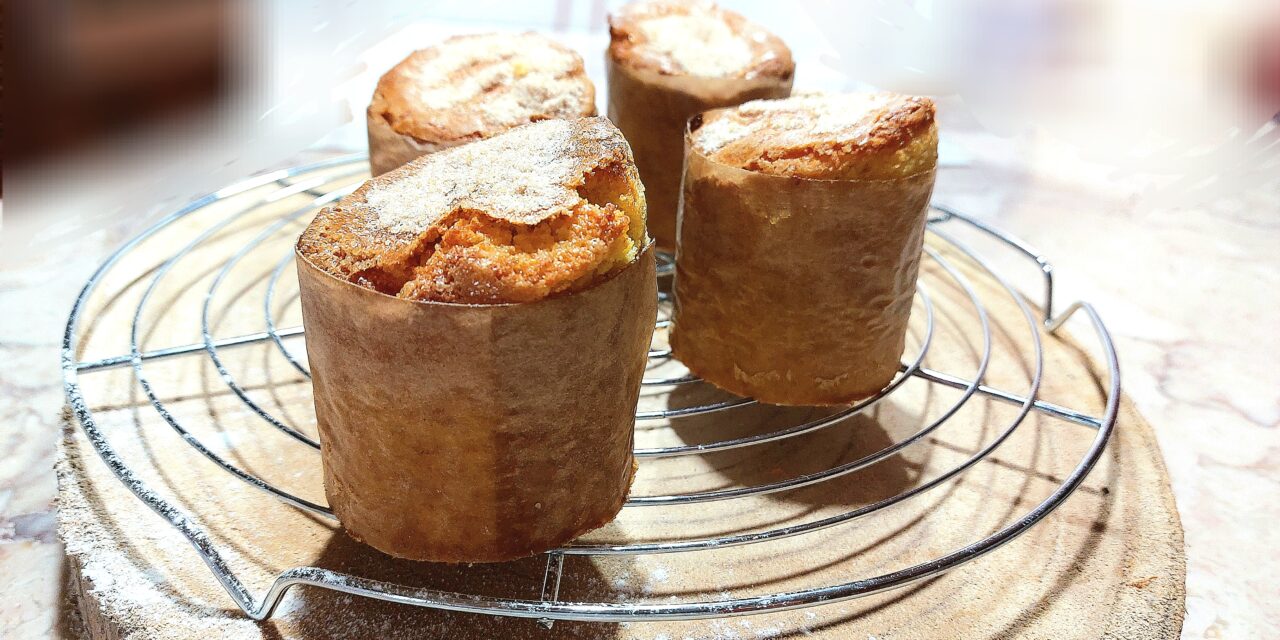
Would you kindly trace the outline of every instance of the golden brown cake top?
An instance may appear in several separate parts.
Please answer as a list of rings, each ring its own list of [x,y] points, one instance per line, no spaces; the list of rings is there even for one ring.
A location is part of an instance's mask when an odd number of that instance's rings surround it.
[[[608,53],[614,61],[636,68],[648,69],[663,74],[726,78],[787,77],[795,70],[790,51],[781,39],[738,14],[706,1],[643,0],[628,4],[609,17],[611,40]]]
[[[824,95],[818,94],[797,96],[785,99],[751,101],[735,107],[706,112],[690,136],[695,150],[717,162],[767,174],[818,179],[889,179],[914,175],[935,167],[937,154],[937,132],[934,102],[928,98],[883,92]]]
[[[523,126],[494,137],[425,156],[365,183],[360,189],[319,213],[299,239],[297,250],[314,265],[338,277],[378,291],[408,299],[472,303],[525,302],[584,287],[630,263],[646,243],[643,194],[628,145],[616,127],[602,117],[571,120],[547,120]]]
[[[586,76],[581,56],[566,47],[537,33],[495,34],[457,36],[431,47],[413,53],[381,77],[369,107],[369,116],[383,118],[396,133],[411,136],[424,143],[449,144],[484,138],[521,124],[545,119],[595,116],[594,86]]]

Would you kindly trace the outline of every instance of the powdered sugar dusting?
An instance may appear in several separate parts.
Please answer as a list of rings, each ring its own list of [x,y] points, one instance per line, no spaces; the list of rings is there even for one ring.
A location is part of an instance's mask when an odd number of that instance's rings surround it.
[[[373,183],[362,206],[369,208],[375,227],[394,233],[420,233],[451,212],[461,209],[472,209],[516,223],[533,224],[572,207],[581,199],[575,188],[594,163],[599,163],[606,149],[625,145],[616,128],[601,118],[590,118],[576,121],[550,120],[523,126],[495,137],[426,156]]]
[[[766,132],[778,146],[797,146],[817,141],[846,142],[857,144],[871,133],[880,120],[905,98],[901,94],[883,93],[817,94],[800,96],[779,100],[759,100],[747,102],[708,121],[693,134],[693,143],[702,154],[711,154],[736,141]]]
[[[753,64],[754,58],[751,46],[747,40],[734,33],[722,19],[712,13],[696,13],[688,15],[672,15],[653,18],[639,22],[638,28],[647,40],[646,47],[655,54],[668,57],[685,72],[691,75],[717,77],[737,74]]]
[[[761,27],[708,1],[691,1],[651,0],[628,3],[609,19],[614,46],[621,46],[630,56],[665,73],[704,77],[749,77],[769,66],[776,66],[779,71],[790,66],[789,53],[781,41]],[[785,64],[776,62],[783,57],[788,58]]]
[[[581,112],[584,104],[590,102],[588,86],[575,72],[581,69],[581,60],[575,53],[539,35],[529,34],[491,34],[454,38],[438,45],[431,50],[435,55],[422,57],[422,62],[405,70],[415,86],[414,101],[428,109],[445,110],[471,102],[485,121],[494,126],[509,126],[528,120],[530,113],[569,115]]]

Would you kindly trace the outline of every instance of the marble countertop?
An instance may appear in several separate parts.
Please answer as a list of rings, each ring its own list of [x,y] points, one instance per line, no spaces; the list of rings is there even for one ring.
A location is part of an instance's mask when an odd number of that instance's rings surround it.
[[[1280,353],[1280,297],[1273,295],[1280,283],[1280,181],[1204,205],[1148,210],[1136,193],[1051,153],[1033,154],[1021,169],[1004,174],[990,168],[975,168],[974,184],[989,181],[1004,187],[987,194],[940,182],[943,199],[955,187],[954,201],[1023,238],[1052,258],[1060,278],[1059,304],[1082,297],[1096,304],[1116,339],[1125,390],[1155,430],[1167,464],[1185,531],[1188,565],[1185,638],[1280,637],[1274,604],[1280,593],[1277,521],[1280,505],[1280,373],[1273,364]]]

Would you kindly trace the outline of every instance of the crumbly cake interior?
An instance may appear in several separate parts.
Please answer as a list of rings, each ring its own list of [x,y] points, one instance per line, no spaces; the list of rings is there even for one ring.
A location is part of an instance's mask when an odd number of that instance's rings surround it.
[[[396,132],[430,142],[479,138],[531,121],[594,115],[594,90],[577,53],[539,34],[527,33],[458,36],[410,55],[380,79],[370,106],[370,115],[383,118]]]
[[[881,92],[828,95],[807,95],[778,100],[755,100],[736,107],[709,112],[691,135],[693,144],[699,152],[717,162],[769,174],[817,179],[891,179],[914,175],[935,167],[937,155],[937,132],[934,103],[929,98]]]
[[[631,188],[607,173],[588,175],[588,182],[615,183],[618,188],[603,199],[587,198],[568,212],[532,225],[507,222],[475,211],[462,211],[447,222],[435,225],[418,249],[401,264],[392,263],[361,276],[374,279],[391,272],[406,278],[403,284],[393,279],[388,289],[400,286],[395,295],[408,299],[466,303],[530,302],[558,293],[585,288],[629,263],[635,258],[638,244],[629,233],[634,220],[643,219]]]
[[[625,59],[638,66],[648,67],[665,74],[705,77],[751,77],[768,74],[790,74],[792,67],[789,50],[777,37],[733,12],[725,10],[710,2],[675,2],[667,0],[632,2],[610,17],[611,42],[610,53],[615,59]]]
[[[527,302],[587,287],[630,264],[647,241],[643,191],[621,134],[605,119],[588,118],[574,121],[552,120],[528,125],[483,141],[429,155],[366,183],[361,189],[319,214],[299,239],[298,250],[320,268],[356,284],[405,299],[477,304]]]

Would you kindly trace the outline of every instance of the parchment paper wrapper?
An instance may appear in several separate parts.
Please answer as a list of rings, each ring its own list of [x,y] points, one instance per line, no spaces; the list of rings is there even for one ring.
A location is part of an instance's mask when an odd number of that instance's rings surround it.
[[[898,371],[915,290],[928,205],[934,182],[934,170],[903,179],[876,181],[818,180],[772,176],[718,163],[697,152],[690,143],[687,153],[675,285],[675,314],[669,341],[674,353],[690,371],[721,388],[768,403],[788,405],[833,405],[850,403],[881,390]]]
[[[371,173],[375,177],[409,162],[418,157],[447,148],[452,145],[443,145],[422,142],[411,136],[398,133],[383,119],[366,110],[369,154]]]
[[[646,192],[649,232],[661,249],[674,250],[676,246],[676,225],[684,152],[684,136],[688,119],[696,114],[715,108],[733,106],[755,99],[788,97],[791,91],[794,76],[751,78],[716,78],[664,75],[653,71],[632,68],[615,62],[612,56],[606,55],[608,86],[608,118],[621,130],[631,147]]]
[[[554,548],[615,518],[624,501],[635,471],[632,450],[634,415],[656,314],[655,262],[651,246],[613,278],[579,292],[525,304],[467,305],[411,301],[381,294],[332,276],[298,256],[300,290],[319,429],[326,495],[333,510],[351,536],[395,557],[444,562],[497,562],[528,556]]]

